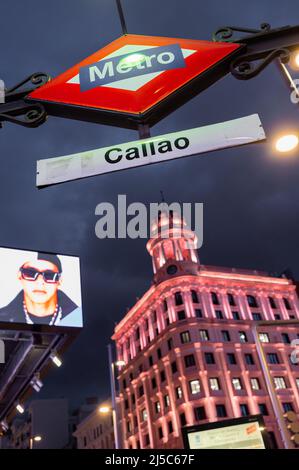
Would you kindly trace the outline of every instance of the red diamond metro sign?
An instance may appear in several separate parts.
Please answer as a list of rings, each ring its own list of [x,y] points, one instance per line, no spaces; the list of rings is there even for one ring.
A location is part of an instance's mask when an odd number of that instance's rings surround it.
[[[135,128],[139,122],[153,124],[229,72],[230,61],[245,46],[234,43],[221,43],[206,41],[136,35],[129,34],[119,38],[28,95],[27,99],[42,102],[50,114],[118,125]]]

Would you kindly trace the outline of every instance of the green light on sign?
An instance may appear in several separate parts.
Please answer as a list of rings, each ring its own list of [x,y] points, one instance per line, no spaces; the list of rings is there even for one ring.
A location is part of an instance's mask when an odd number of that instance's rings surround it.
[[[119,63],[120,66],[131,67],[135,67],[143,63],[146,59],[146,55],[138,53],[133,53],[135,54],[131,54],[121,60]]]

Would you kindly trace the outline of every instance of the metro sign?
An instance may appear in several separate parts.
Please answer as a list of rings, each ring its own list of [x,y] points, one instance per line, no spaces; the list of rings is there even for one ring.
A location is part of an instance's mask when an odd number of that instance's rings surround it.
[[[151,124],[157,121],[229,72],[230,61],[243,49],[244,45],[233,43],[221,43],[206,41],[133,35],[124,35],[49,82],[29,94],[26,99],[42,102],[50,114],[74,118],[114,124],[134,128],[141,122]]]

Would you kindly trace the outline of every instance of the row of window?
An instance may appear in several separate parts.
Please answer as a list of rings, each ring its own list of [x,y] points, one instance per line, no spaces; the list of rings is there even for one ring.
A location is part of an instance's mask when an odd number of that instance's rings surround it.
[[[194,379],[189,382],[189,388],[191,395],[195,395],[201,393],[201,385],[199,379]],[[220,391],[222,388],[220,379],[217,377],[209,377],[209,387],[212,392],[216,391]],[[287,389],[289,386],[285,378],[283,377],[274,377],[273,379],[276,390]],[[233,377],[231,380],[233,388],[237,391],[240,391],[244,389],[243,383],[241,377]],[[255,377],[251,377],[250,380],[251,387],[253,391],[262,390],[261,384],[259,378]],[[175,389],[175,396],[178,401],[183,397],[183,394],[181,386],[177,386]],[[170,398],[168,394],[163,396],[164,404],[166,408],[170,406]],[[159,400],[154,403],[156,413],[161,413],[161,404]],[[153,377],[151,380],[152,389],[155,390],[157,387],[156,379]],[[143,396],[144,392],[143,386],[139,386],[139,397]],[[124,403],[125,403],[125,409],[129,409],[129,401],[127,398]],[[132,405],[135,405],[135,395],[131,394]],[[299,390],[299,377],[295,379]],[[142,415],[142,416],[142,420],[148,419]]]
[[[248,304],[252,308],[258,308],[259,305],[255,296],[251,295],[246,295]],[[175,304],[176,306],[180,306],[184,304],[183,297],[181,292],[177,292],[174,294]],[[195,290],[191,290],[191,294],[192,300],[195,305],[200,303],[199,295]],[[213,305],[220,305],[220,301],[216,292],[210,292],[211,297]],[[227,295],[229,304],[231,306],[236,306],[235,298],[232,294],[228,293]],[[292,310],[292,308],[289,299],[283,298],[284,304],[287,310]],[[276,301],[272,297],[268,297],[270,304],[273,309],[276,309],[277,307]],[[253,320],[258,321],[262,320],[262,317],[260,313],[252,313]],[[186,318],[185,311],[178,311],[178,320],[182,320]],[[223,319],[223,312],[220,310],[216,310],[215,315],[217,319]],[[140,337],[140,329],[138,326],[135,331],[135,338],[137,341]],[[166,300],[164,298],[163,303],[163,308],[164,312],[168,312],[168,305]],[[154,325],[157,321],[157,313],[155,310],[152,315],[152,321]],[[200,318],[202,317],[202,313],[201,309],[195,309],[195,315]],[[239,312],[233,312],[233,316],[235,320],[240,320]],[[144,326],[146,332],[149,328],[149,321],[150,320],[146,319]],[[280,315],[275,313],[275,317],[278,321],[280,319]],[[169,324],[169,319],[167,316],[166,320]]]
[[[183,345],[191,342],[191,336],[189,330],[187,330],[180,333],[180,340]],[[281,362],[277,353],[268,353],[267,355],[269,364],[279,364]],[[206,329],[199,329],[199,339],[203,342],[210,341],[209,331]],[[184,357],[185,367],[190,367],[195,365],[195,359],[193,354]],[[216,364],[213,352],[204,353],[205,360],[207,364]],[[248,365],[253,365],[255,364],[252,353],[244,353],[245,363]],[[231,342],[231,333],[227,330],[221,330],[222,338],[223,342]],[[248,342],[248,338],[245,331],[238,331],[240,344]],[[227,353],[228,364],[236,365],[237,361],[234,353]],[[260,333],[259,336],[261,342],[268,343],[270,342],[269,333]],[[282,342],[286,344],[290,344],[290,339],[288,333],[281,333]],[[173,340],[171,337],[167,342],[168,351],[173,350]],[[150,355],[148,359],[148,366],[152,367],[155,360],[153,355]],[[157,360],[162,359],[162,352],[161,348],[157,348]],[[177,366],[175,360],[171,365],[172,371],[173,373],[177,372]],[[144,368],[143,364],[140,364],[138,370],[138,374],[142,373]],[[165,381],[165,372],[162,370],[161,382]],[[123,378],[123,388],[127,388],[127,380]],[[131,372],[129,376],[131,382],[134,378]],[[294,365],[294,363],[290,359],[291,364]]]
[[[208,419],[206,411],[204,406],[194,407],[194,417],[195,421],[202,421]],[[228,416],[227,411],[225,404],[216,404],[215,407],[217,418],[225,418]],[[247,403],[240,403],[240,414],[245,417],[250,415],[250,411]],[[259,411],[263,416],[269,416],[269,411],[267,405],[264,403],[258,403]],[[284,412],[294,411],[293,403],[289,402],[283,402],[282,407]],[[187,424],[186,417],[183,411],[179,416],[181,426],[185,426]],[[148,421],[148,413],[144,408],[141,412],[141,421]],[[167,422],[168,432],[170,435],[173,431],[173,425],[171,420]],[[158,435],[161,440],[164,437],[162,427],[158,427]],[[131,421],[127,421],[127,432],[131,434],[132,430]],[[134,425],[136,430],[138,425],[137,418],[135,415],[134,420]],[[157,411],[158,413],[161,411]],[[145,445],[149,445],[149,443]]]

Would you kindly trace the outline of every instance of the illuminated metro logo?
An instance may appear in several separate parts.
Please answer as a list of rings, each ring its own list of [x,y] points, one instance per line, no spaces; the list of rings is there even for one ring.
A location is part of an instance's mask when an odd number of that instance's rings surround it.
[[[79,74],[80,86],[80,90],[84,91],[125,79],[131,78],[162,71],[167,70],[186,67],[183,53],[181,48],[178,44],[168,45],[169,46],[154,47],[127,54],[124,54],[94,63],[81,68]]]

